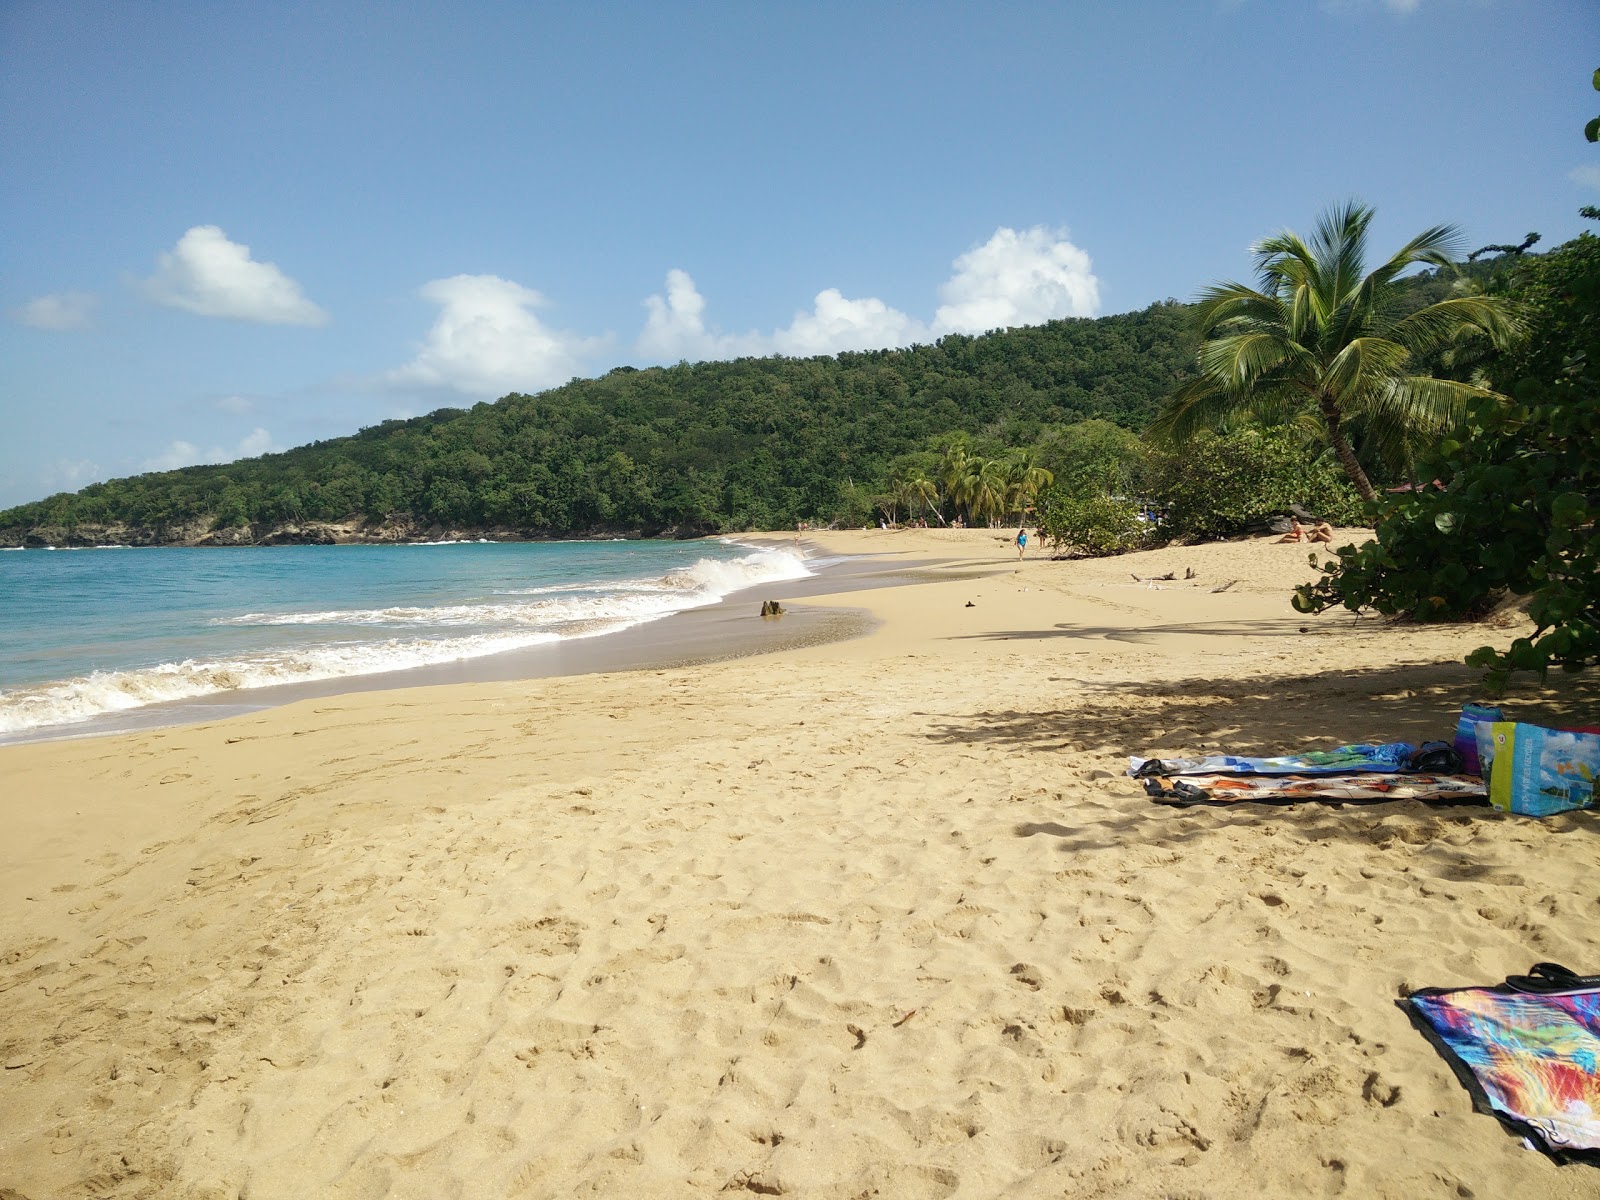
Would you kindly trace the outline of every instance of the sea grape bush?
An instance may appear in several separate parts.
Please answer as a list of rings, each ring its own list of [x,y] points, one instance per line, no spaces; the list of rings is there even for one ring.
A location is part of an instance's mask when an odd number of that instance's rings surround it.
[[[1133,501],[1103,494],[1079,493],[1058,487],[1047,493],[1039,514],[1039,528],[1043,537],[1059,552],[1096,557],[1114,555],[1140,549],[1151,543],[1153,532],[1150,524],[1142,518],[1140,507]]]
[[[1256,430],[1246,428],[1224,434],[1200,433],[1178,448],[1150,450],[1143,471],[1142,490],[1160,512],[1162,533],[1173,540],[1199,540],[1236,535],[1298,504],[1338,525],[1361,520],[1363,508],[1351,485],[1331,462],[1313,459],[1291,429]]]

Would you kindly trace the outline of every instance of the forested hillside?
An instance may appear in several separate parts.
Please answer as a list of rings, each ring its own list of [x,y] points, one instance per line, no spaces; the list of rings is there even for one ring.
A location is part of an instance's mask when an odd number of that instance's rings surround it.
[[[688,534],[792,527],[797,521],[861,523],[894,508],[908,481],[948,472],[952,440],[971,472],[999,465],[1019,480],[1032,467],[1060,476],[1077,470],[1070,458],[1114,426],[1140,432],[1193,368],[1198,342],[1188,305],[1168,300],[1132,313],[940,339],[936,345],[804,359],[776,357],[639,369],[626,367],[550,390],[368,427],[356,434],[262,457],[117,479],[0,512],[0,546],[117,541],[226,544],[325,539],[336,535],[317,524],[340,523],[339,538],[436,536],[443,531],[534,537],[597,533]],[[1515,256],[1405,279],[1401,304],[1413,309],[1447,294],[1462,275],[1504,289],[1506,271],[1536,258]],[[1438,356],[1422,366],[1442,376],[1463,369],[1462,363]],[[989,516],[1006,512],[1009,501],[998,497]]]
[[[977,453],[993,455],[1038,444],[1055,427],[1097,417],[1137,431],[1188,370],[1195,350],[1185,305],[1167,301],[1134,313],[997,332],[980,337],[948,336],[931,346],[805,359],[766,358],[614,371],[547,391],[370,427],[357,434],[263,457],[114,480],[0,513],[0,541],[96,539],[105,526],[131,527],[139,541],[193,540],[209,529],[235,532],[212,540],[251,541],[282,525],[318,521],[511,531],[530,536],[603,531],[699,532],[792,526],[797,520],[864,520],[893,469],[913,460],[932,468],[941,439],[965,433]]]

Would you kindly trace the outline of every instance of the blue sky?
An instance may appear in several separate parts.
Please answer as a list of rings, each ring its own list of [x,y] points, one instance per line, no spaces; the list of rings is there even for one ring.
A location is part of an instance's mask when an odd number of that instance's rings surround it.
[[[1027,3],[280,3],[255,5],[5,0],[0,14],[0,507],[132,472],[287,448],[384,420],[546,387],[615,367],[764,353],[817,354],[1136,308],[1249,272],[1248,245],[1279,228],[1307,229],[1326,206],[1354,195],[1376,207],[1375,252],[1440,221],[1461,225],[1468,248],[1540,231],[1547,249],[1581,232],[1580,205],[1600,202],[1600,151],[1582,140],[1583,123],[1599,112],[1600,9],[1589,0],[1202,0]]]

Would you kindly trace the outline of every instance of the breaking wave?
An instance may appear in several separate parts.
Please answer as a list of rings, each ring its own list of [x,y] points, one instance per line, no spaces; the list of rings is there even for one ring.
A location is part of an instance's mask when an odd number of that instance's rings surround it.
[[[265,648],[120,670],[97,671],[79,678],[0,690],[0,734],[14,734],[49,726],[82,722],[104,714],[224,692],[397,671],[502,653],[560,640],[601,635],[713,602],[744,587],[802,577],[811,573],[798,553],[763,550],[729,562],[706,559],[656,578],[571,584],[501,592],[481,602],[248,614],[211,619],[209,626],[261,630]]]

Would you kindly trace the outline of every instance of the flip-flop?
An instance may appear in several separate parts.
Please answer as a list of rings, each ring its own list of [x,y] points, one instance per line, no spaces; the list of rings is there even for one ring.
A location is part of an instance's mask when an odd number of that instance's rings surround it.
[[[1531,994],[1554,995],[1568,995],[1600,990],[1600,975],[1581,976],[1560,964],[1541,962],[1530,968],[1528,974],[1508,976],[1505,983],[1515,991]]]

